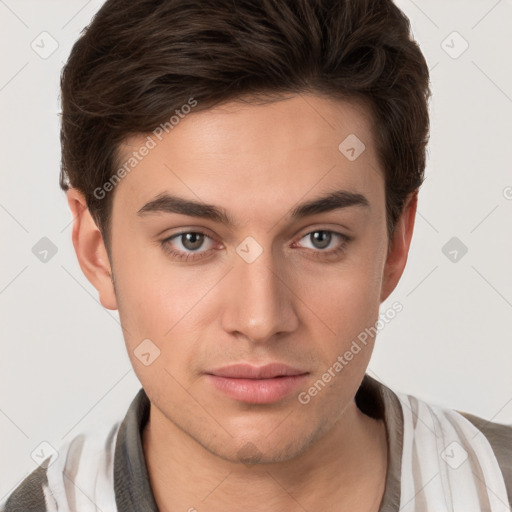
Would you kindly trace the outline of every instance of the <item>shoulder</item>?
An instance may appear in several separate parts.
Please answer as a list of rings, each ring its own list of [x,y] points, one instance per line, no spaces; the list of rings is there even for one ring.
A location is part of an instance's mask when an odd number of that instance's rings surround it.
[[[491,510],[490,504],[512,503],[512,426],[489,421],[472,414],[460,411],[404,393],[395,393],[401,405],[404,428],[402,458],[402,475],[416,474],[420,477],[430,469],[437,470],[447,499],[455,500],[455,491],[457,500],[479,500],[482,509]],[[407,495],[416,496],[417,490],[414,480],[404,482],[407,487]],[[435,488],[426,487],[431,499],[436,499]]]
[[[498,459],[503,458],[510,461],[512,458],[512,424],[505,424],[493,422],[464,411],[456,411],[467,419],[486,436],[492,447]]]
[[[16,488],[0,505],[0,512],[46,512],[47,508],[44,489],[47,488],[48,483],[47,478],[47,468],[41,465],[29,474]]]
[[[79,504],[82,498],[74,491],[75,487],[80,489],[89,497],[100,496],[101,500],[109,504],[113,501],[113,453],[120,422],[94,430],[82,432],[63,444],[50,456],[26,477],[0,504],[0,512],[51,512],[59,510],[67,510],[70,503]],[[73,485],[69,485],[69,476],[73,475]],[[104,510],[111,510],[107,505]]]
[[[504,477],[505,482],[509,499],[512,503],[512,425],[498,423],[487,420],[467,412],[461,411],[456,411],[472,423],[487,439],[492,448]]]

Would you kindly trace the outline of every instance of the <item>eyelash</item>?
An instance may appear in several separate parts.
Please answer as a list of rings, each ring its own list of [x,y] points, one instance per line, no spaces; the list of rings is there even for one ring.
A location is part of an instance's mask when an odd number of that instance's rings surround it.
[[[183,260],[185,261],[203,259],[209,251],[203,252],[187,252],[177,251],[172,249],[170,243],[171,240],[186,234],[201,234],[208,238],[213,239],[207,234],[199,229],[192,231],[183,231],[172,235],[172,236],[162,240],[161,245],[165,252],[178,260]],[[317,258],[333,257],[345,251],[347,245],[352,239],[351,237],[335,231],[329,230],[318,229],[309,232],[302,236],[299,240],[307,236],[317,232],[321,232],[330,233],[341,238],[341,244],[336,248],[328,251],[317,249],[318,250],[310,249],[310,251],[313,251],[312,255]]]

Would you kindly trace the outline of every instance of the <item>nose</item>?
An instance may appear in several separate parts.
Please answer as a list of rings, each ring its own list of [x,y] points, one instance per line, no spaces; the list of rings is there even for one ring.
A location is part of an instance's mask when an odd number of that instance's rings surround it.
[[[234,267],[228,275],[225,283],[226,291],[225,309],[222,313],[222,323],[225,331],[239,338],[245,338],[254,343],[266,343],[275,341],[277,336],[294,331],[299,323],[295,307],[296,296],[293,291],[293,285],[290,281],[291,273],[285,270],[284,261],[274,261],[271,248],[265,247],[257,258],[252,261],[236,254],[234,260]]]

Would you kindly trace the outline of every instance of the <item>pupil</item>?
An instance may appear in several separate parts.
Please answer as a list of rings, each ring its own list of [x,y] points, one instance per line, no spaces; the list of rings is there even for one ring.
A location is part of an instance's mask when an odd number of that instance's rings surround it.
[[[320,248],[324,248],[328,246],[330,242],[331,238],[331,234],[325,231],[317,231],[312,234],[315,240],[315,244]],[[316,244],[319,240],[320,244]]]
[[[182,236],[182,242],[185,247],[190,250],[192,250],[196,249],[200,247],[202,243],[202,239],[203,235],[199,233],[187,233],[184,235],[185,239],[184,241]]]

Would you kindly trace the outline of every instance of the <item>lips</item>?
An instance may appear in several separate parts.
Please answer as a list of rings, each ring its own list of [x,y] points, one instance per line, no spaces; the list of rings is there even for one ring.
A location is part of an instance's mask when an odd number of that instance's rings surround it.
[[[271,363],[263,366],[254,366],[247,364],[236,364],[207,371],[205,376],[207,380],[214,388],[230,398],[242,402],[256,404],[267,404],[279,401],[286,397],[305,381],[308,372],[280,363]]]
[[[267,379],[285,376],[293,376],[308,373],[299,369],[280,363],[271,363],[263,366],[254,366],[246,364],[237,364],[220,368],[206,372],[206,373],[222,377],[248,379]]]

